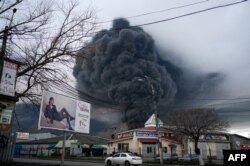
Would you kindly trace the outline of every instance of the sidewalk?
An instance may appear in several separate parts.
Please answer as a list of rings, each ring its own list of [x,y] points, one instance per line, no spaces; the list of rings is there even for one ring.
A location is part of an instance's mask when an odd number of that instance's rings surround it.
[[[53,159],[49,160],[45,159],[39,159],[21,158],[15,158],[14,157],[13,162],[10,166],[42,166],[40,165],[47,166],[60,166],[60,159],[58,160]],[[65,160],[64,165],[67,166],[100,166],[98,165],[105,166],[104,161],[86,160]],[[182,165],[178,165],[162,164],[164,165],[156,164],[149,164],[145,163],[142,165],[149,166],[180,166]],[[196,165],[187,165],[190,166],[198,166]]]

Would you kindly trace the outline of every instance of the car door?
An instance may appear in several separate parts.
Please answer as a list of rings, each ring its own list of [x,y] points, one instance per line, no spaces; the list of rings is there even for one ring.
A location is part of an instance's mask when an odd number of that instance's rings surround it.
[[[125,162],[127,158],[127,154],[123,153],[122,153],[119,158],[118,163],[119,165],[123,165]]]
[[[115,165],[119,164],[120,153],[113,155],[112,158],[112,164]]]

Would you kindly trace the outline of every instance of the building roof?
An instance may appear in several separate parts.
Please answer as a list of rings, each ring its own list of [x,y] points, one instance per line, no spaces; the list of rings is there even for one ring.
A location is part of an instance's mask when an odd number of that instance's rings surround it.
[[[155,127],[152,126],[148,126],[150,127],[146,127],[134,129],[137,131],[156,131],[156,127],[154,126]],[[159,129],[160,133],[162,131],[171,131],[169,130],[168,129],[164,127],[160,127]]]
[[[79,143],[82,144],[107,144],[108,140],[107,139],[95,136],[85,135],[80,134],[78,135],[68,135],[66,136],[66,140],[78,140]],[[59,137],[55,137],[44,139],[35,140],[29,141],[25,141],[19,143],[21,144],[57,144],[58,142],[63,140],[63,136],[57,136]],[[69,142],[71,141],[67,141]]]
[[[156,126],[156,119],[155,114],[152,114],[150,118],[145,122],[145,127]],[[163,126],[163,122],[158,118],[157,117],[158,121],[158,125]]]
[[[78,140],[80,144],[107,144],[108,140],[108,139],[103,138],[95,136],[85,135],[76,135],[71,138],[74,139]]]
[[[245,139],[250,140],[250,138],[248,137],[243,136],[238,134],[230,134],[230,136],[234,136],[239,137]]]
[[[179,138],[175,136],[165,136],[160,139],[170,141],[181,144],[181,142],[180,138]]]
[[[28,141],[24,141],[18,143],[20,144],[55,144],[61,140],[63,140],[63,136],[57,136],[59,137],[55,137],[44,139],[34,140]],[[70,135],[69,134],[66,138],[66,140],[69,139]]]

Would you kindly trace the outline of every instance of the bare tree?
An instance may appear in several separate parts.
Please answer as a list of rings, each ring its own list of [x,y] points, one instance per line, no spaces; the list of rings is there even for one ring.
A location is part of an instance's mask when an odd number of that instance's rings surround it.
[[[42,0],[30,3],[25,0],[14,0],[6,1],[4,0],[0,2],[0,18],[1,22],[6,24],[1,24],[0,35],[2,37],[7,25],[8,35],[8,43],[5,56],[21,62],[22,64],[17,73],[17,96],[23,99],[26,98],[33,102],[39,100],[41,93],[41,89],[47,89],[53,86],[59,86],[63,82],[67,82],[68,77],[67,70],[73,66],[74,57],[79,50],[95,30],[96,26],[94,14],[94,10],[89,7],[84,9],[78,10],[78,3],[74,1],[64,4],[65,1],[46,1]],[[16,13],[13,13],[15,7],[17,9]]]
[[[195,148],[195,153],[199,156],[200,160],[200,165],[203,165],[203,161],[201,159],[200,152],[198,148],[198,142],[201,135],[206,133],[209,132],[213,132],[226,130],[228,126],[228,122],[227,121],[222,119],[211,109],[177,109],[179,110],[174,110],[169,113],[167,121],[169,125],[173,126],[173,130],[177,133],[179,133],[185,135],[194,140]]]

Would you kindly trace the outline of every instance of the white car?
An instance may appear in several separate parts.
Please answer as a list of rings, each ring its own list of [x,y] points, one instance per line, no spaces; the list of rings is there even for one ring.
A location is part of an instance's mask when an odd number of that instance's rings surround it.
[[[107,158],[106,157],[105,163],[107,166],[116,165],[123,165],[128,166],[133,165],[137,166],[135,165],[140,165],[142,164],[142,160],[141,157],[139,157],[135,155],[132,153],[117,153],[112,156]]]

